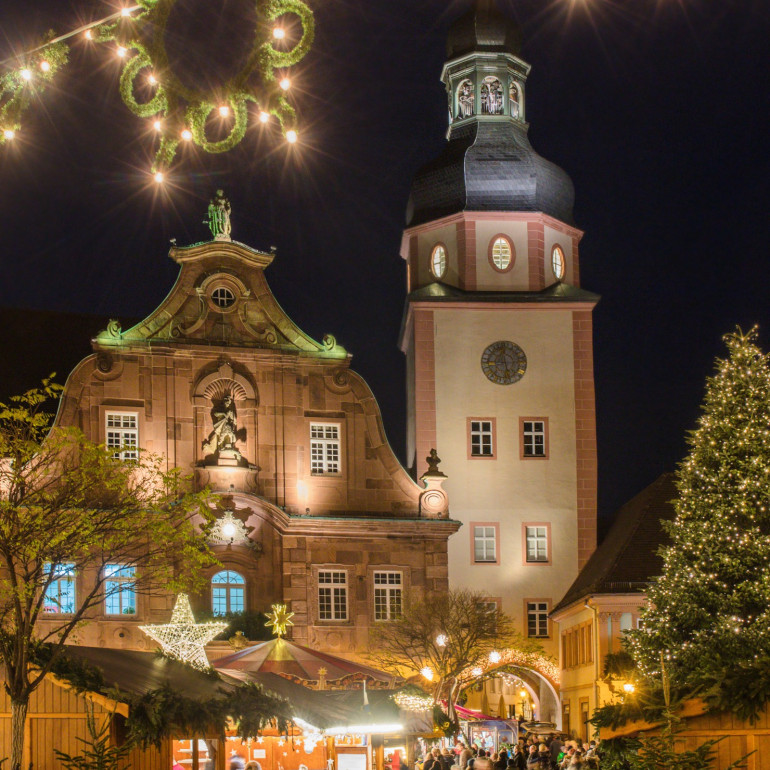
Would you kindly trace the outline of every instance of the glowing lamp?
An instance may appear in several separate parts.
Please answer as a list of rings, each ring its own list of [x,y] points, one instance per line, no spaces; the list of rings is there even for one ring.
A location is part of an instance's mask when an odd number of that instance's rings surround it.
[[[635,687],[632,683],[628,682],[630,683],[624,683],[623,686],[623,690],[627,693],[632,693],[635,691]]]
[[[192,140],[192,132],[188,129],[184,129],[181,133],[181,138],[186,141],[188,141]]]
[[[270,114],[264,111],[261,111],[259,115],[259,119],[261,123],[265,124],[266,123],[270,120]]]
[[[522,699],[525,699],[527,696],[527,691],[523,689],[521,690],[520,690],[519,694]]]
[[[156,131],[160,131],[162,127],[162,124],[160,120],[155,120],[153,123],[153,127]]]
[[[483,669],[480,667],[474,667],[471,672],[473,676],[478,677],[482,676],[483,674]]]
[[[233,538],[237,531],[236,526],[232,523],[228,522],[222,525],[222,533],[225,537],[229,538]]]
[[[297,142],[298,138],[297,132],[294,130],[289,130],[286,134],[286,138],[289,143],[293,144]]]
[[[122,46],[118,46],[116,53],[117,53],[118,57],[123,58],[127,55],[127,50],[126,48]]]
[[[278,40],[285,39],[286,33],[284,29],[280,27],[273,28],[273,37]]]
[[[50,71],[51,67],[50,63],[48,61],[44,60],[40,62],[40,68],[43,72],[47,72]]]
[[[131,14],[131,9],[129,8],[123,8],[121,11],[121,16],[124,17],[129,17]]]
[[[501,655],[500,653],[496,651],[492,651],[489,655],[489,659],[491,663],[495,664],[501,661]]]
[[[84,34],[85,38],[88,40],[92,40],[93,38],[93,34],[91,29],[87,29]]]
[[[21,70],[20,74],[22,78],[26,81],[30,81],[32,78],[32,74],[31,70],[25,68]]]
[[[438,647],[445,647],[448,641],[448,637],[444,634],[439,634],[436,638],[435,642]]]
[[[426,666],[420,670],[420,674],[428,681],[432,681],[434,677],[434,673],[431,668]]]
[[[230,107],[226,105],[223,105],[218,108],[219,114],[222,117],[228,117],[230,114]]]
[[[158,81],[154,75],[155,74],[151,74],[147,77],[148,81],[151,85],[156,85]]]
[[[281,88],[285,91],[289,90],[291,86],[291,82],[289,78],[288,77],[284,77],[280,82],[279,84]]]
[[[157,183],[160,184],[164,181],[164,174],[161,172],[157,172],[154,174],[154,178]]]

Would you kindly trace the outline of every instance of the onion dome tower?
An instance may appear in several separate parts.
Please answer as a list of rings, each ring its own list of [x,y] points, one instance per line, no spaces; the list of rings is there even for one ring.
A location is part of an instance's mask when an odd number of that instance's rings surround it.
[[[520,58],[521,36],[518,26],[499,11],[493,0],[476,0],[474,6],[451,26],[442,78],[448,98],[449,126],[444,151],[418,171],[412,186],[401,253],[407,264],[407,300],[400,344],[407,358],[407,460],[419,477],[425,470],[424,459],[434,447],[442,457],[452,504],[451,515],[466,524],[449,542],[450,586],[476,589],[480,586],[518,622],[521,631],[556,653],[548,612],[563,595],[594,549],[596,536],[596,456],[591,312],[599,297],[580,288],[579,243],[583,233],[573,223],[574,188],[565,171],[536,153],[529,141],[526,117],[528,64]],[[544,691],[538,712],[546,720],[559,721],[556,704]]]

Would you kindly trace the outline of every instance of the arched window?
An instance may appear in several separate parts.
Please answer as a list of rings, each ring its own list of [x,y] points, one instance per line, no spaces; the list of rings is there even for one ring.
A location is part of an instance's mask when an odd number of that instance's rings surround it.
[[[501,115],[503,112],[503,87],[500,81],[493,76],[485,77],[481,89],[481,106],[483,114],[496,115]]]
[[[215,574],[211,579],[212,591],[212,611],[214,615],[224,615],[228,613],[244,612],[245,580],[243,576],[233,570],[224,570]]]
[[[520,93],[518,84],[512,80],[509,86],[509,97],[510,113],[512,117],[518,118],[520,114]]]
[[[472,116],[474,112],[475,97],[473,84],[471,80],[465,79],[459,84],[457,92],[457,119],[461,119]]]
[[[489,259],[492,266],[496,271],[505,272],[509,270],[512,266],[514,254],[512,243],[505,235],[498,235],[491,241],[489,251]]]
[[[430,268],[435,278],[440,279],[445,275],[447,265],[446,250],[443,244],[436,244],[433,249],[431,255],[431,263]]]

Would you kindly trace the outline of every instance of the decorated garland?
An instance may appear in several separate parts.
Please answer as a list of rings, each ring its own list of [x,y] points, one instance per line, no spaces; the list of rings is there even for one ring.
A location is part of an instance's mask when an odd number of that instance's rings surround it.
[[[285,96],[292,84],[285,70],[300,61],[308,52],[314,39],[314,19],[311,9],[301,0],[256,0],[257,25],[253,45],[238,74],[214,90],[185,85],[171,68],[165,44],[166,27],[176,0],[137,0],[139,5],[50,41],[29,54],[19,67],[0,77],[0,143],[11,140],[20,126],[20,116],[35,95],[41,92],[67,60],[68,48],[64,40],[83,30],[89,40],[116,44],[116,54],[126,60],[120,79],[120,94],[126,106],[137,116],[152,119],[160,138],[152,169],[158,181],[173,162],[180,142],[189,140],[208,153],[222,153],[233,149],[245,136],[250,119],[249,102],[258,106],[258,120],[265,124],[274,116],[290,144],[297,140],[295,111]],[[287,15],[297,16],[302,29],[302,36],[291,49],[281,50],[273,45],[286,36],[280,19]],[[229,133],[220,140],[209,139],[206,130],[207,119],[215,112],[232,121]],[[136,94],[136,80],[142,74],[154,90],[148,101],[138,101]]]

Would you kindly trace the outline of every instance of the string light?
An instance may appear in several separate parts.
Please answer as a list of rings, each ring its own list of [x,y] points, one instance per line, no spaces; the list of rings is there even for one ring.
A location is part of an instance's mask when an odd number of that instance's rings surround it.
[[[159,184],[163,183],[164,179],[165,178],[163,173],[159,171],[154,174],[154,180]]]
[[[259,114],[259,119],[261,123],[266,124],[270,119],[270,114],[262,110]]]
[[[117,56],[121,58],[125,58],[127,54],[127,50],[126,48],[122,46],[118,46],[116,50]]]
[[[296,143],[298,140],[298,133],[294,130],[290,130],[286,132],[286,138],[289,143],[292,144]]]
[[[51,68],[51,66],[49,62],[43,59],[40,63],[40,69],[44,72],[49,72]]]
[[[218,108],[219,114],[222,117],[228,117],[230,114],[230,107],[226,105],[223,105]]]
[[[32,78],[32,71],[27,68],[25,68],[20,71],[20,75],[22,79],[26,81],[30,81]]]
[[[127,17],[131,16],[131,9],[127,8],[123,8],[121,11],[121,16],[123,17]]]
[[[285,38],[286,34],[285,30],[281,27],[277,27],[273,29],[273,37],[278,40],[281,40]]]
[[[291,87],[291,80],[287,77],[285,77],[281,79],[279,84],[281,89],[285,90],[283,91],[288,91]]]
[[[158,82],[154,74],[150,73],[147,79],[150,85],[156,85]]]
[[[87,29],[84,33],[84,37],[88,40],[93,40],[93,33],[91,29]]]
[[[439,634],[436,638],[435,642],[438,647],[445,647],[448,642],[448,637],[444,634]]]
[[[422,712],[432,707],[433,703],[433,699],[427,695],[419,695],[415,693],[398,692],[391,696],[398,707],[404,711],[417,712]]]
[[[11,129],[6,129],[3,131],[3,135],[6,140],[13,140],[15,137],[15,131]]]
[[[160,120],[155,120],[153,123],[153,128],[157,131],[161,131],[162,127],[162,124]]]
[[[180,135],[183,140],[187,141],[191,141],[193,137],[192,132],[188,129],[183,129]]]

